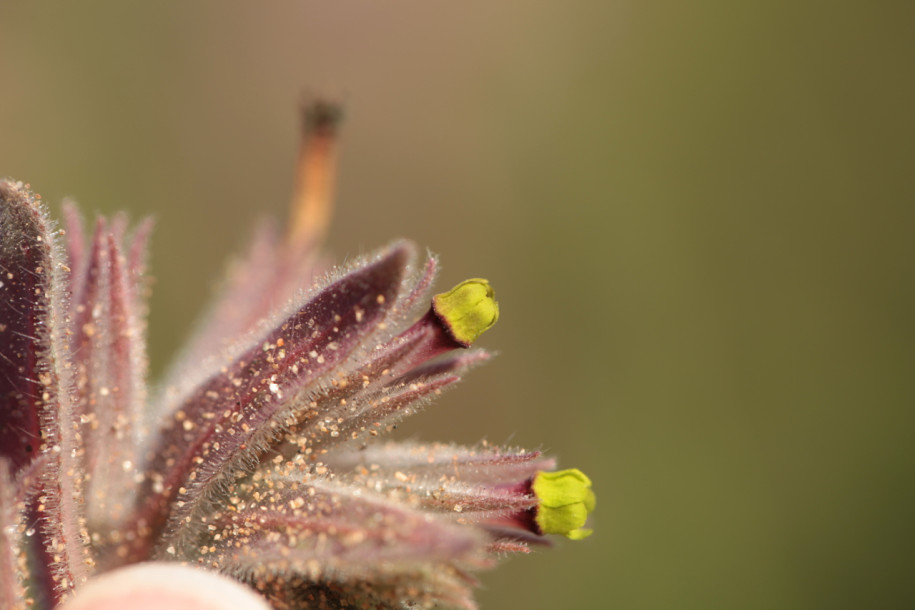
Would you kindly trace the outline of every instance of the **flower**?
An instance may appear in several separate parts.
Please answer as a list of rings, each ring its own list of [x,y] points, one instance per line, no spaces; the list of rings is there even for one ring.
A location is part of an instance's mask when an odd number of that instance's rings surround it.
[[[344,267],[325,272],[319,246],[329,217],[338,113],[332,105],[315,104],[307,115],[291,229],[283,237],[269,224],[258,230],[248,253],[231,267],[215,304],[156,392],[146,390],[145,252],[152,225],[148,220],[131,231],[124,216],[98,219],[90,237],[74,205],[64,206],[64,229],[55,228],[39,198],[22,182],[0,181],[0,571],[0,606],[49,608],[68,598],[96,574],[147,561],[181,562],[229,575],[255,588],[276,608],[474,606],[472,573],[553,533],[581,539],[591,531],[581,528],[595,503],[589,480],[577,470],[548,474],[555,462],[537,452],[490,446],[376,442],[395,422],[422,407],[489,355],[470,346],[498,319],[498,305],[488,281],[474,278],[430,299],[436,258],[421,262],[414,245],[400,240]]]

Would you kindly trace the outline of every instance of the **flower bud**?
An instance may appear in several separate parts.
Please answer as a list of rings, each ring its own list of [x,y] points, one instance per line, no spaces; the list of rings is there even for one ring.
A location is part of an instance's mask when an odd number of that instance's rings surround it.
[[[543,534],[560,534],[574,540],[583,539],[591,534],[593,530],[583,528],[589,514],[594,510],[596,502],[589,478],[576,468],[554,472],[538,472],[532,483],[532,489],[539,502],[535,519],[538,526]]]
[[[433,310],[457,342],[465,347],[469,346],[484,332],[495,324],[499,315],[499,308],[494,296],[494,291],[486,279],[473,278],[462,282],[447,292],[436,295],[433,299]]]

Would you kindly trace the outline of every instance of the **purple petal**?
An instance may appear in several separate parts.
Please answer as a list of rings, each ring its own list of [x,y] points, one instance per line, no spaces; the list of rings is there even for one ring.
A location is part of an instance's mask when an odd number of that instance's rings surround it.
[[[47,331],[51,266],[51,244],[47,216],[22,186],[0,181],[0,312],[0,422],[0,455],[9,459],[15,473],[38,455],[41,448],[41,417],[54,418],[54,412],[42,397],[43,385],[39,379],[39,370],[47,366],[41,359],[51,348]]]
[[[47,457],[47,471],[41,480],[41,493],[30,502],[27,517],[38,522],[36,537],[38,550],[46,555],[50,579],[35,575],[39,582],[54,582],[54,590],[38,591],[39,595],[60,598],[87,578],[89,559],[86,535],[83,529],[82,488],[84,483],[79,462],[82,454],[77,427],[73,419],[73,374],[66,334],[69,328],[66,283],[70,270],[44,208],[22,183],[3,181],[0,186],[0,340],[0,454],[11,461],[14,472],[20,470],[39,454]]]
[[[331,284],[260,339],[248,350],[224,365],[223,371],[207,380],[188,396],[169,420],[152,452],[143,491],[139,519],[147,533],[157,537],[164,528],[171,535],[183,536],[181,530],[192,519],[191,514],[217,483],[238,468],[244,469],[279,431],[304,416],[300,407],[317,381],[329,375],[382,326],[389,309],[396,302],[405,270],[412,257],[412,248],[406,244],[397,244]],[[148,553],[150,538],[146,536],[146,548],[139,544],[133,553]]]
[[[351,470],[344,479],[356,485],[379,491],[392,492],[405,501],[417,504],[428,510],[447,513],[460,521],[492,520],[522,512],[536,506],[537,500],[530,491],[528,482],[539,470],[554,466],[553,460],[541,458],[540,452],[514,451],[496,448],[471,449],[452,445],[421,445],[390,443],[380,447],[371,447],[359,452],[332,453],[327,456],[328,464],[338,470]]]
[[[307,421],[296,427],[290,436],[299,447],[309,446],[314,452],[323,451],[337,445],[373,437],[389,430],[391,425],[418,411],[446,389],[461,380],[460,373],[469,367],[486,360],[489,356],[485,352],[475,351],[446,359],[411,371],[392,380],[382,379],[387,382],[379,387],[372,383],[367,384],[344,398],[338,399],[334,394],[317,404],[316,410],[322,416]]]
[[[454,526],[364,490],[352,490],[328,482],[300,483],[297,477],[266,476],[238,486],[235,508],[214,517],[211,528],[212,548],[202,543],[204,562],[215,560],[222,568],[250,582],[257,582],[273,574],[288,582],[321,583],[339,583],[335,590],[348,599],[398,600],[423,598],[427,601],[469,599],[468,583],[459,565],[484,565],[485,539],[472,529]]]
[[[294,571],[307,573],[316,571],[307,562],[318,559],[322,571],[346,570],[355,576],[382,569],[384,563],[470,560],[481,547],[483,539],[473,530],[452,525],[365,490],[354,489],[327,482],[306,483],[288,478],[281,489],[273,478],[251,485],[249,499],[211,519],[221,540],[220,545],[238,562],[249,560],[259,565],[272,562],[276,567],[287,562]],[[235,497],[244,498],[243,492]]]
[[[80,355],[76,363],[76,379],[78,396],[77,413],[82,423],[81,432],[87,439],[85,461],[90,471],[94,468],[97,458],[96,453],[101,447],[101,443],[95,442],[96,430],[109,426],[111,422],[99,422],[98,417],[104,417],[114,401],[111,389],[118,386],[112,378],[112,368],[116,363],[110,349],[113,333],[111,321],[111,271],[110,252],[106,242],[108,227],[106,219],[100,217],[97,221],[85,268],[85,279],[75,278],[73,282],[83,287],[80,300],[75,302],[72,341],[72,351]]]
[[[75,322],[72,339],[74,352],[78,354],[77,367],[78,410],[82,424],[81,432],[86,441],[86,464],[89,472],[88,515],[91,529],[107,538],[123,519],[132,502],[137,444],[135,425],[145,403],[145,324],[137,287],[142,278],[131,274],[121,243],[126,230],[126,218],[122,216],[115,226],[109,226],[104,219],[99,219],[88,259],[80,302],[75,306]]]
[[[327,457],[328,463],[338,470],[362,467],[389,472],[401,471],[419,473],[430,478],[455,477],[462,481],[493,485],[511,484],[529,478],[541,470],[549,470],[555,467],[555,460],[542,457],[540,452],[506,448],[484,444],[478,447],[466,447],[458,445],[437,443],[429,444],[403,443],[391,442],[383,445],[373,445],[360,450],[335,451]]]

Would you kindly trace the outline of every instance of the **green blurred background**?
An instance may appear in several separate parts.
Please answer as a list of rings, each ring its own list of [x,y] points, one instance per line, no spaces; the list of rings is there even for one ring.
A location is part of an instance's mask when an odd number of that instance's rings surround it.
[[[913,3],[477,1],[93,2],[47,4],[2,0],[0,18],[0,173],[28,181],[51,203],[72,194],[90,211],[128,210],[159,219],[153,254],[152,357],[157,372],[188,331],[227,255],[241,248],[256,217],[285,214],[298,135],[297,109],[305,90],[339,96],[348,106],[338,212],[329,243],[338,261],[398,236],[412,237],[443,257],[442,287],[481,274],[496,285],[504,318],[481,342],[501,356],[398,432],[403,436],[540,446],[593,476],[599,497],[593,538],[513,560],[483,577],[482,608],[899,608],[915,606],[915,400],[915,343],[913,267],[915,214],[915,7]]]

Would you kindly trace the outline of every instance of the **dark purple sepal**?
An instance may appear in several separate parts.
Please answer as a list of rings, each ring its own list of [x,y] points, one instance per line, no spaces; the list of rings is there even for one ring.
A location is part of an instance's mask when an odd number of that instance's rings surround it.
[[[184,529],[194,521],[193,513],[217,483],[238,470],[251,470],[257,457],[284,430],[304,416],[302,406],[313,386],[322,380],[382,326],[391,304],[395,302],[405,270],[414,256],[411,245],[399,242],[337,279],[265,335],[190,394],[168,420],[151,454],[138,515],[144,538],[162,537],[164,546],[188,537]],[[132,552],[147,556],[151,549],[140,544]]]
[[[0,180],[0,352],[0,454],[9,460],[14,474],[40,455],[48,462],[39,481],[40,492],[27,503],[26,520],[35,524],[34,551],[45,555],[45,561],[36,561],[46,572],[33,574],[37,587],[36,596],[57,602],[87,579],[91,559],[89,555],[87,533],[84,529],[82,447],[78,428],[73,417],[74,402],[73,371],[67,335],[70,326],[67,284],[70,272],[62,246],[57,241],[57,233],[40,201],[21,183]]]
[[[489,564],[484,552],[488,541],[478,531],[453,525],[365,490],[356,490],[327,481],[304,483],[296,477],[267,477],[238,485],[236,509],[214,515],[209,532],[215,542],[201,544],[203,563],[214,559],[225,570],[255,585],[262,584],[292,594],[289,588],[308,586],[333,586],[345,599],[399,600],[412,599],[418,602],[448,602],[469,599],[469,587],[475,583],[462,567],[479,567]],[[364,582],[372,585],[366,590],[359,584]]]

